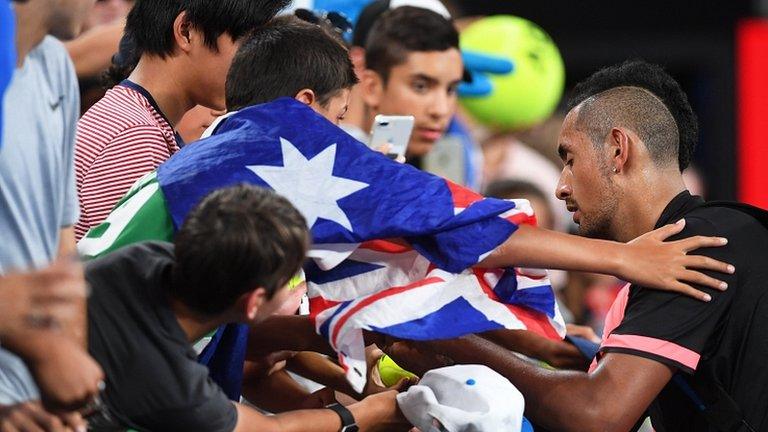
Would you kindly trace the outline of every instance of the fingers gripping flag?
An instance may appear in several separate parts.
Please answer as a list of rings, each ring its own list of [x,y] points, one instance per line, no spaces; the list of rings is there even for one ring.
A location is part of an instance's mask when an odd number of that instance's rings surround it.
[[[499,328],[530,329],[550,337],[559,337],[565,329],[544,272],[525,273],[511,269],[480,270],[472,268],[502,243],[523,223],[536,223],[528,202],[488,199],[438,177],[395,162],[361,144],[303,104],[291,99],[282,99],[271,103],[248,108],[230,116],[213,136],[182,149],[158,169],[155,183],[167,210],[168,218],[174,227],[180,227],[187,213],[210,191],[244,182],[269,188],[286,197],[305,216],[314,240],[306,270],[316,328],[334,346],[354,388],[361,390],[365,382],[365,370],[362,329],[376,330],[398,337],[414,339],[446,338]],[[217,349],[244,350],[242,346]],[[119,222],[125,231],[132,224]]]

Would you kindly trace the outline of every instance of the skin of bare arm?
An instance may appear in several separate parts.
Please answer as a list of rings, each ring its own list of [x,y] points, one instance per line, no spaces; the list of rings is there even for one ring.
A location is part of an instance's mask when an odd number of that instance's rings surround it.
[[[238,421],[234,432],[248,432],[252,431],[267,432],[302,432],[307,430],[307,425],[312,425],[312,430],[318,432],[337,432],[341,427],[340,417],[334,412],[328,409],[306,410],[294,411],[273,416],[265,416],[246,406],[237,403]],[[399,427],[403,430],[407,429],[409,424],[397,407],[396,398],[397,391],[389,391],[371,396],[347,407],[354,417],[361,431],[383,431],[395,427]]]
[[[481,336],[504,348],[523,354],[529,357],[544,361],[548,364],[558,369],[564,369],[584,371],[588,370],[591,361],[586,359],[574,345],[561,340],[553,340],[539,335],[533,332],[525,330],[511,330],[501,329],[482,333]]]
[[[609,353],[603,357],[597,369],[591,373],[571,371],[554,371],[539,367],[492,342],[477,336],[470,336],[454,340],[425,342],[398,342],[412,349],[429,352],[449,358],[456,363],[483,364],[495,370],[510,380],[525,396],[527,417],[549,430],[566,432],[575,431],[597,431],[614,432],[630,430],[653,400],[672,377],[674,370],[660,362],[629,354]],[[408,369],[408,356],[397,355],[401,348],[392,351],[384,349]]]
[[[276,351],[286,350],[293,351],[313,351],[333,356],[337,355],[325,339],[316,333],[313,323],[308,316],[286,316],[274,315],[257,324],[253,325],[250,332],[248,342],[248,350],[246,354],[247,359],[260,357]]]
[[[666,238],[679,232],[684,228],[684,220],[647,233],[628,243],[591,239],[523,225],[491,254],[479,263],[479,267],[509,267],[513,266],[583,271],[615,275],[623,280],[656,289],[677,292],[706,301],[711,299],[707,294],[693,288],[687,283],[693,283],[721,290],[728,288],[722,282],[690,268],[713,270],[730,274],[736,271],[732,266],[709,258],[695,255],[686,255],[690,251],[703,247],[717,247],[727,245],[727,239],[697,236],[676,241],[664,242]]]
[[[110,66],[112,56],[118,51],[120,42],[125,24],[125,20],[121,20],[112,24],[108,24],[96,27],[86,32],[75,39],[65,43],[65,46],[71,57],[78,77],[82,79],[97,76]]]

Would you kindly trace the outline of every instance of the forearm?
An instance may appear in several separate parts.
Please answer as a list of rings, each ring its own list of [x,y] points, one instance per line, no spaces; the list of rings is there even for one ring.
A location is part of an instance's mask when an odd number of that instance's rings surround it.
[[[310,318],[306,316],[273,316],[251,328],[248,343],[249,354],[260,355],[271,352],[284,350],[295,351],[313,351],[331,355],[336,355],[325,339],[318,335]]]
[[[615,430],[622,430],[606,426],[617,419],[611,416],[609,391],[600,387],[599,381],[582,372],[554,371],[538,367],[489,341],[477,336],[472,336],[453,341],[430,343],[430,348],[460,364],[484,364],[509,379],[521,392],[526,398],[526,416],[543,427],[555,431]]]
[[[2,344],[4,348],[14,353],[27,363],[33,364],[45,358],[47,354],[48,337],[60,337],[59,335],[55,335],[49,330],[36,329],[27,327],[10,333],[4,336],[2,340]]]
[[[109,67],[112,56],[119,50],[119,43],[123,34],[124,20],[115,23],[98,27],[91,30],[82,35],[78,38],[68,42],[65,45],[75,66],[77,76],[80,78],[85,78],[98,76],[101,72]]]
[[[77,312],[72,319],[61,323],[63,332],[74,340],[85,349],[87,346],[87,299],[83,298],[77,302]],[[72,226],[61,228],[59,238],[59,247],[57,253],[58,260],[77,260],[77,252],[74,229]]]
[[[504,348],[544,362],[556,368],[584,371],[588,369],[590,361],[585,358],[574,345],[562,340],[552,340],[527,330],[509,330],[503,329],[482,333],[481,336]]]
[[[262,415],[247,407],[237,404],[238,410],[238,424],[235,432],[257,431],[262,432],[305,432],[310,424],[312,431],[319,432],[336,432],[340,430],[342,425],[338,414],[328,409],[298,410],[267,417]],[[361,431],[386,430],[388,426],[400,426],[400,430],[405,430],[407,424],[402,416],[398,411],[396,404],[391,401],[380,403],[371,397],[360,402],[347,406]]]
[[[243,383],[243,396],[252,404],[264,410],[274,413],[279,413],[309,407],[304,404],[310,393],[296,382],[284,371],[278,371],[268,376],[255,380],[246,378]]]
[[[315,352],[300,352],[287,361],[286,368],[288,370],[323,385],[351,396],[360,397],[352,388],[348,381],[342,368],[323,355]]]
[[[543,229],[527,225],[523,225],[489,256],[478,264],[484,267],[520,267],[574,270],[608,274],[616,274],[620,266],[619,261],[623,244],[610,241],[590,239]]]

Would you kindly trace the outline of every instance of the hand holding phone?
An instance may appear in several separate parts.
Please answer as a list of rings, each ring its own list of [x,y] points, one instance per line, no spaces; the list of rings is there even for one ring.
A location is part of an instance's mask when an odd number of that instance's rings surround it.
[[[377,115],[374,120],[369,146],[376,151],[384,151],[387,156],[397,160],[404,160],[405,155],[414,124],[414,116],[399,116]]]

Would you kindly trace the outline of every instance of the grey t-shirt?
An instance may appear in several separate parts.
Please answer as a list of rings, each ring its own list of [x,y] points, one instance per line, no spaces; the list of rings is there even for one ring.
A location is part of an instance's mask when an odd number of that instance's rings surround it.
[[[79,113],[79,93],[74,67],[63,44],[49,35],[28,54],[22,67],[15,70],[13,77],[4,97],[2,148],[0,150],[0,275],[16,268],[20,270],[43,267],[54,258],[58,249],[60,228],[73,225],[77,221],[79,209],[74,176],[74,148],[76,124]]]
[[[16,69],[4,97],[2,140],[3,145],[0,149],[0,275],[13,269],[22,270],[44,266],[54,258],[58,249],[60,228],[76,223],[79,209],[74,176],[74,148],[76,124],[79,113],[79,93],[74,67],[63,45],[53,37],[48,36],[27,55],[21,68]],[[29,370],[18,357],[0,348],[0,404],[10,404],[40,397]]]

